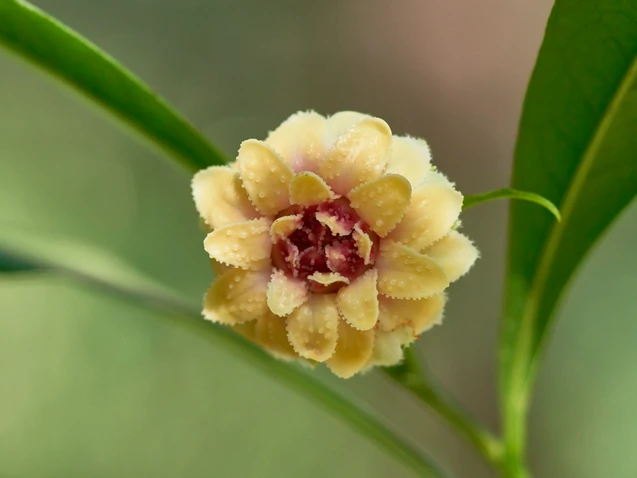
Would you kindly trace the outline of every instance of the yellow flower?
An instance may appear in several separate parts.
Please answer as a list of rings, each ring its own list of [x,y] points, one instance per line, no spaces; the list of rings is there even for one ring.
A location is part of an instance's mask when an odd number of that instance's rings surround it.
[[[209,320],[228,325],[280,358],[325,362],[335,375],[346,378],[375,365],[394,365],[402,359],[402,348],[442,319],[446,287],[468,271],[479,254],[469,239],[456,231],[463,197],[445,177],[431,166],[429,146],[421,139],[394,136],[384,120],[353,112],[341,112],[327,118],[311,111],[293,115],[262,141],[248,140],[241,144],[236,162],[228,166],[208,168],[197,173],[192,181],[193,195],[199,213],[211,230],[203,243],[218,275],[205,296],[203,314]]]

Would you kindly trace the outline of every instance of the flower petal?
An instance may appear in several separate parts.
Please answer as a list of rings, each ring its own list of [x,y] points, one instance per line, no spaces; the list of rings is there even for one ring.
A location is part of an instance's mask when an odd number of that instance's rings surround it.
[[[362,185],[351,191],[348,196],[352,206],[363,220],[381,237],[385,237],[402,219],[410,201],[411,191],[410,183],[402,176],[394,174],[389,174]]]
[[[457,231],[452,230],[445,236],[426,249],[423,253],[435,260],[444,270],[450,282],[453,282],[465,274],[473,265],[479,256],[479,252],[470,239]]]
[[[258,319],[255,323],[254,341],[260,344],[276,357],[286,359],[298,358],[298,357],[288,339],[287,334],[287,328],[286,319],[277,316],[271,313],[267,313]]]
[[[370,115],[352,111],[341,111],[327,118],[326,125],[326,134],[325,132],[326,145],[328,148],[332,147],[336,140],[355,124],[363,120],[363,119],[372,118]]]
[[[287,315],[305,302],[308,298],[308,292],[306,284],[302,281],[294,278],[289,277],[281,270],[275,269],[272,274],[268,287],[267,294],[267,301],[269,309],[276,315],[282,317]]]
[[[214,229],[230,223],[246,221],[260,216],[250,201],[241,184],[239,174],[230,167],[222,166],[213,166],[196,173],[192,180],[192,192],[197,210],[207,225]]]
[[[374,348],[371,356],[368,365],[374,365],[389,366],[398,364],[403,358],[403,345],[407,344],[413,341],[411,328],[399,328],[391,332],[377,331],[374,342]]]
[[[463,197],[443,175],[439,173],[432,172],[426,176],[425,181],[412,191],[411,201],[402,220],[388,236],[392,239],[417,250],[421,250],[446,235],[457,220],[462,208]]]
[[[371,264],[371,258],[373,246],[373,242],[369,235],[362,230],[359,225],[355,225],[353,235],[358,254],[364,261],[365,266]]]
[[[233,330],[247,339],[253,342],[256,342],[256,326],[257,320],[252,320],[252,321],[241,323],[231,326]]]
[[[349,378],[360,371],[366,364],[371,356],[373,348],[375,330],[360,331],[352,327],[344,321],[340,320],[338,326],[338,339],[334,353],[327,362],[327,365],[334,374],[344,379]]]
[[[391,153],[388,162],[386,173],[392,173],[401,175],[407,179],[413,187],[417,186],[424,180],[426,176],[431,170],[431,151],[426,141],[418,138],[393,136],[392,147]]]
[[[268,311],[266,300],[266,290],[269,277],[269,271],[247,271],[233,267],[215,279],[205,295],[203,313],[204,317],[209,320],[229,325],[234,325],[256,319]]]
[[[269,146],[263,142],[255,140],[247,140],[242,143],[238,153],[237,162],[244,186],[253,204],[263,215],[274,215],[290,205],[288,187],[294,173],[289,165]]]
[[[390,298],[411,299],[422,299],[444,291],[448,287],[449,283],[444,271],[433,259],[401,244],[388,240],[383,240],[380,245],[376,266],[378,270],[378,289],[380,293]]]
[[[328,286],[335,283],[342,282],[346,284],[350,282],[348,278],[338,273],[331,272],[327,273],[321,272],[315,272],[309,276],[308,275],[308,279],[325,286]]]
[[[361,184],[371,181],[380,177],[386,166],[389,155],[391,143],[391,131],[387,123],[378,118],[365,118],[351,127],[337,139],[323,161],[319,162],[319,171],[321,175],[336,193],[345,194]]]
[[[334,352],[337,340],[337,329],[339,318],[338,310],[336,306],[334,293],[324,295],[312,295],[310,299],[290,314],[287,321],[287,329],[290,342],[298,354],[306,358],[321,362],[330,358]]]
[[[423,299],[412,300],[408,299],[392,299],[384,297],[380,297],[380,304],[379,325],[381,330],[386,331],[391,331],[403,327],[410,327],[413,331],[413,335],[419,335],[442,321],[442,317],[446,298],[445,294],[442,293]]]
[[[280,240],[288,238],[295,230],[299,228],[302,222],[302,215],[284,216],[280,217],[273,222],[270,228],[270,236],[273,244]]]
[[[312,172],[305,171],[297,174],[290,183],[290,199],[291,203],[303,206],[308,206],[335,199],[335,196],[329,187],[321,177]]]
[[[271,252],[272,244],[269,232],[270,228],[270,222],[266,217],[245,222],[229,224],[219,228],[209,234],[204,241],[204,248],[212,258],[227,265],[244,268],[257,269],[262,268],[268,264]]]
[[[297,113],[291,116],[266,138],[266,143],[274,149],[296,172],[303,171],[318,172],[317,162],[325,155],[326,147],[324,139],[326,126],[326,119],[318,113],[309,111]]]
[[[377,286],[378,272],[374,269],[370,269],[362,275],[357,278],[349,285],[343,287],[338,291],[336,301],[339,310],[344,319],[354,328],[360,330],[368,330],[374,327],[378,319],[379,313],[379,306]]]

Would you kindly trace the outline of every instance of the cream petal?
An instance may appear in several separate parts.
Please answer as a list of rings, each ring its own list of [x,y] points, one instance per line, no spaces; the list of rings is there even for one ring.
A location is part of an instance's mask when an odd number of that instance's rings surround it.
[[[410,201],[411,191],[410,183],[402,176],[394,174],[389,174],[362,185],[351,191],[348,196],[352,206],[363,220],[381,237],[385,237],[402,219]]]
[[[332,372],[341,378],[349,378],[359,372],[367,363],[372,353],[373,348],[375,331],[371,330],[362,331],[354,328],[349,325],[345,321],[341,320],[338,325],[338,339],[334,353],[326,363]]]
[[[231,268],[215,279],[205,295],[203,313],[204,317],[209,320],[229,325],[234,325],[256,319],[267,312],[266,293],[269,276],[269,271],[248,271],[236,268]]]
[[[299,228],[302,222],[302,215],[283,216],[275,220],[272,224],[270,230],[270,236],[273,244],[280,240],[285,239],[291,235],[295,230]]]
[[[403,358],[403,346],[413,341],[412,333],[410,328],[399,328],[391,332],[377,331],[374,342],[374,346],[372,354],[368,362],[368,365],[390,366],[398,364]]]
[[[207,225],[214,229],[235,222],[241,222],[261,216],[250,201],[246,192],[242,186],[239,174],[230,167],[222,166],[213,166],[196,173],[192,180],[192,194],[198,212]]]
[[[445,294],[441,293],[424,299],[392,299],[380,296],[379,328],[383,331],[392,331],[398,328],[409,327],[413,330],[413,335],[419,335],[435,325],[441,323],[446,299]]]
[[[398,174],[406,178],[410,183],[414,187],[418,186],[425,178],[427,174],[431,171],[431,151],[426,141],[422,139],[407,137],[393,136],[392,147],[391,153],[388,162],[386,173],[391,173]]]
[[[457,220],[462,208],[463,197],[442,174],[432,172],[426,176],[425,181],[412,191],[411,200],[402,220],[388,236],[392,239],[417,250],[421,250],[438,240],[448,233]]]
[[[252,321],[241,323],[231,326],[233,330],[247,339],[253,342],[256,342],[256,326],[257,320],[252,320]]]
[[[267,296],[267,301],[269,309],[276,315],[282,317],[288,315],[295,309],[304,303],[308,298],[308,290],[306,284],[301,280],[289,277],[281,270],[275,269],[272,274],[271,279],[268,285]]]
[[[289,360],[298,357],[288,339],[287,334],[287,324],[285,318],[278,317],[271,313],[267,313],[256,321],[251,323],[255,323],[254,341],[258,343],[265,348],[276,357]]]
[[[306,171],[318,172],[317,164],[323,157],[326,151],[325,139],[326,119],[318,113],[310,111],[293,114],[274,131],[269,134],[266,143],[279,153],[295,172]]]
[[[457,231],[452,230],[445,236],[426,249],[423,253],[435,260],[444,270],[450,282],[455,281],[468,272],[479,256],[479,252],[470,239]]]
[[[289,184],[294,174],[291,167],[269,146],[263,142],[251,139],[243,142],[239,150],[237,161],[242,181],[250,199],[254,205],[262,214],[273,216],[290,205],[289,198]]]
[[[363,119],[372,118],[370,115],[352,111],[341,111],[343,112],[338,112],[328,118],[326,122],[325,141],[326,147],[329,149],[336,141],[343,134],[355,124],[363,120]]]
[[[358,254],[364,261],[365,266],[371,264],[371,257],[373,246],[373,242],[369,235],[361,229],[359,225],[355,225],[354,230],[352,236],[355,242]]]
[[[336,301],[339,310],[344,319],[354,328],[360,330],[368,330],[374,327],[378,319],[379,313],[379,306],[377,286],[377,281],[378,275],[376,269],[370,269],[360,276],[353,280],[351,284],[343,287],[338,291]]]
[[[331,272],[327,273],[321,272],[315,272],[309,276],[308,275],[308,279],[322,285],[327,286],[340,282],[347,284],[350,282],[348,278],[338,273]]]
[[[210,260],[211,267],[215,275],[215,276],[219,276],[230,268],[231,267],[218,261],[212,258]]]
[[[345,194],[361,184],[374,180],[381,176],[386,166],[391,146],[391,131],[387,123],[378,118],[365,118],[351,127],[337,139],[323,161],[319,163],[319,172],[335,193]]]
[[[333,234],[343,236],[350,234],[352,231],[352,226],[351,221],[347,220],[342,220],[338,217],[326,211],[319,211],[314,214],[318,222],[330,229]]]
[[[204,241],[204,248],[212,258],[224,264],[247,269],[259,269],[268,265],[272,246],[270,235],[270,222],[266,217],[245,222],[229,224],[217,229],[208,235]]]
[[[296,352],[301,356],[319,362],[323,362],[332,356],[336,347],[339,316],[334,294],[326,294],[324,295],[311,295],[308,301],[295,310],[288,316],[287,325],[288,337]]]
[[[388,240],[383,240],[380,245],[379,252],[375,265],[378,270],[378,289],[380,293],[390,298],[411,299],[422,299],[444,291],[448,287],[449,283],[444,271],[433,259],[401,244]]]
[[[303,206],[308,206],[335,199],[335,196],[324,180],[319,176],[311,172],[306,171],[297,174],[290,183],[290,199],[291,203]]]

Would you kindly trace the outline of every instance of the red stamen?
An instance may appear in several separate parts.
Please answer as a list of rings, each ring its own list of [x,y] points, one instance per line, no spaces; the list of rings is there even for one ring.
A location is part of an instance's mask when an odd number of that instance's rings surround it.
[[[332,272],[340,274],[351,281],[372,267],[378,252],[379,237],[361,219],[345,197],[304,208],[293,206],[280,213],[277,217],[299,214],[303,215],[300,226],[287,238],[278,241],[274,246],[272,252],[273,265],[287,274],[307,281],[310,291],[314,293],[328,293],[335,292],[346,283],[340,282],[325,286],[306,278],[315,272]],[[371,263],[366,265],[358,252],[352,232],[356,224],[372,239]],[[345,235],[335,235],[328,226],[321,223],[316,217],[317,211],[328,215],[337,222],[340,231],[346,231]]]

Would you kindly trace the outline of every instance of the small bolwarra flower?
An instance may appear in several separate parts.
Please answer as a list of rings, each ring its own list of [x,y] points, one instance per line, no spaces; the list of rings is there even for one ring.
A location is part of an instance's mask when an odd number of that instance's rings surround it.
[[[236,161],[228,166],[214,166],[196,173],[192,183],[194,201],[201,217],[211,230],[203,244],[218,275],[204,297],[204,318],[227,325],[280,358],[326,363],[331,371],[344,379],[376,365],[394,365],[402,360],[403,348],[442,319],[446,288],[470,269],[479,253],[470,240],[457,231],[463,198],[451,182],[431,165],[430,149],[424,140],[393,135],[388,125],[381,119],[354,112],[341,112],[327,118],[313,112],[302,112],[291,116],[263,141],[249,140],[242,142]]]

